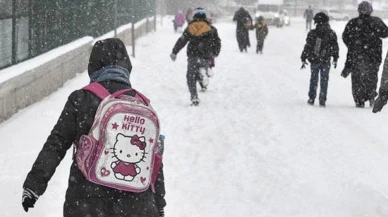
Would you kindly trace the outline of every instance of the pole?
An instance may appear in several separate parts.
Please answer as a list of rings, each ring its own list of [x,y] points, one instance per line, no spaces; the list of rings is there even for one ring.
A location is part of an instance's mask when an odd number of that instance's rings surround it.
[[[134,15],[135,11],[135,2],[136,1],[132,0],[132,21],[131,19],[132,25],[130,26],[132,26],[131,30],[132,28],[132,56],[135,57],[135,24],[134,26],[135,22],[135,15],[134,17],[135,13]]]
[[[17,22],[16,15],[16,10],[17,12],[16,5],[16,0],[13,0],[12,3],[12,64],[15,64],[16,62],[17,42],[17,38],[16,29],[17,31],[16,22]]]
[[[114,3],[114,38],[117,38],[117,18],[118,14],[117,7],[117,1],[119,0],[115,0]]]

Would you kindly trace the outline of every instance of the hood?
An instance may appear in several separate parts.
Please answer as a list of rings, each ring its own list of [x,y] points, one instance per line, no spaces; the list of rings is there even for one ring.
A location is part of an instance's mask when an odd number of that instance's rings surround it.
[[[188,31],[191,35],[196,36],[200,36],[206,33],[211,31],[212,30],[210,25],[205,21],[196,21],[198,22],[194,22],[190,23],[188,27]]]
[[[120,39],[114,38],[110,38],[98,41],[94,45],[91,52],[88,66],[88,70],[89,76],[95,72],[99,70],[108,66],[119,66],[125,68],[130,74],[132,67],[131,62],[124,43]]]

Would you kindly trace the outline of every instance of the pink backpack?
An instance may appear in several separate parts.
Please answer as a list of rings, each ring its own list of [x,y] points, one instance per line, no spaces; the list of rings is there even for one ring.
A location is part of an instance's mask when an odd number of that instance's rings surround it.
[[[150,186],[154,192],[154,186],[162,160],[162,156],[157,152],[159,133],[160,130],[158,117],[156,113],[152,108],[149,101],[145,96],[133,89],[125,89],[111,94],[100,84],[96,82],[90,84],[82,89],[92,92],[102,100],[97,110],[93,124],[88,135],[82,135],[77,146],[77,150],[75,156],[78,167],[84,175],[86,179],[97,184],[125,191],[134,192],[142,192],[147,190]],[[130,96],[123,94],[131,90],[137,92],[135,97]]]

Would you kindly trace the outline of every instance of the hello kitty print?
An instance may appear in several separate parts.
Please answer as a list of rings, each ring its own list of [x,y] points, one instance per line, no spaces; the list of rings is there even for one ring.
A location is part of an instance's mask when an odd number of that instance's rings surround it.
[[[113,183],[116,185],[130,186],[134,188],[145,188],[150,184],[153,161],[152,153],[156,150],[157,142],[154,137],[157,135],[157,128],[151,119],[137,115],[132,115],[124,113],[115,113],[106,124],[106,130],[102,130],[100,133],[104,136],[103,140],[105,144],[95,168],[98,179],[105,182]]]

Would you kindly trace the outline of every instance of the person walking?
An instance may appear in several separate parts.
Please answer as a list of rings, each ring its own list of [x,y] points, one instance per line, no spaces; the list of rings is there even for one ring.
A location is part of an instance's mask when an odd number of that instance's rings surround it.
[[[305,10],[304,14],[304,18],[306,21],[306,31],[310,31],[312,27],[312,22],[314,15],[313,9],[312,8],[310,4],[306,10]]]
[[[383,66],[383,70],[380,85],[378,95],[374,103],[372,112],[375,113],[380,112],[385,105],[387,104],[388,98],[388,55],[387,55],[384,62]]]
[[[252,22],[252,18],[249,13],[246,9],[242,7],[237,11],[235,13],[233,19],[236,23],[236,36],[240,52],[244,52],[243,51],[247,52],[247,48],[250,47],[249,32],[249,30],[253,27]]]
[[[164,208],[166,204],[164,197],[165,193],[163,170],[160,168],[154,190],[149,187],[145,192],[133,193],[99,185],[87,180],[77,165],[77,160],[73,158],[70,171],[63,211],[63,217],[109,216],[124,217],[146,216],[151,217],[157,217],[164,216]],[[38,199],[46,190],[48,183],[61,161],[65,156],[68,149],[72,147],[74,141],[79,141],[80,137],[88,134],[93,124],[96,111],[102,99],[84,88],[71,93],[57,122],[34,163],[23,184],[22,206],[26,212],[35,205]],[[96,82],[111,93],[132,87],[129,79],[132,68],[131,62],[124,44],[120,39],[114,38],[96,41],[91,52],[88,67],[88,72],[91,84]],[[136,92],[130,91],[128,95],[135,96]]]
[[[332,30],[329,24],[329,17],[324,13],[320,12],[315,15],[313,19],[315,24],[316,24],[316,28],[310,31],[307,36],[306,43],[303,50],[301,57],[302,63],[302,70],[307,64],[306,59],[311,63],[311,74],[309,90],[308,94],[309,98],[307,102],[308,104],[313,105],[316,97],[319,77],[320,74],[320,82],[319,105],[325,108],[326,104],[329,77],[329,73],[331,65],[331,58],[333,58],[333,65],[335,69],[337,65],[337,61],[339,57],[339,50],[336,33]]]
[[[173,19],[174,25],[174,31],[177,32],[182,32],[181,29],[182,29],[184,24],[185,24],[185,16],[182,11],[178,11],[178,13],[179,14],[175,15],[174,21]]]
[[[268,34],[268,29],[265,18],[263,16],[259,16],[256,20],[256,22],[254,26],[255,29],[257,42],[256,53],[258,53],[262,54],[263,52],[264,41],[266,37]]]
[[[379,17],[371,16],[373,9],[371,3],[364,1],[359,4],[358,8],[359,16],[350,20],[347,24],[343,33],[342,38],[348,49],[347,57],[344,68],[341,74],[345,78],[351,73],[352,89],[352,94],[356,107],[362,108],[365,107],[365,102],[369,101],[371,108],[377,95],[378,72],[382,59],[382,38],[388,37],[388,28],[384,22]]]
[[[170,55],[171,59],[175,61],[180,50],[188,43],[187,52],[188,60],[187,71],[187,75],[186,75],[188,87],[190,94],[190,98],[193,106],[198,106],[200,101],[198,97],[197,88],[197,80],[200,84],[204,92],[207,89],[208,79],[207,71],[211,63],[211,59],[216,57],[219,55],[221,48],[221,41],[218,35],[217,29],[208,22],[206,15],[206,11],[202,8],[197,8],[194,10],[193,21],[188,24],[181,37],[176,42]]]

